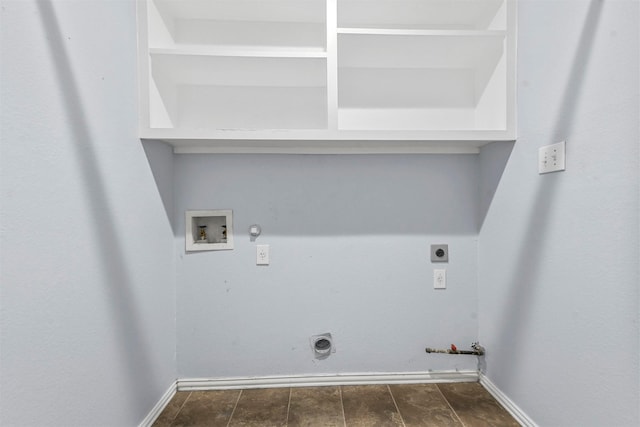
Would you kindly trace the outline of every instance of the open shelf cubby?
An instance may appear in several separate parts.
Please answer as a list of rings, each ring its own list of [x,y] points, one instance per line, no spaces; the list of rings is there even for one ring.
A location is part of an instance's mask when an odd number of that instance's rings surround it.
[[[146,19],[147,63],[148,83],[148,114],[143,114],[142,120],[148,121],[148,129],[219,131],[231,129],[325,129],[327,125],[326,42],[326,12],[324,0],[147,0],[141,13]]]
[[[326,104],[326,64],[323,58],[281,58],[242,56],[182,55],[162,53],[151,53],[152,94],[155,98],[150,113],[150,126],[154,128],[217,129],[306,129],[325,128],[327,119]]]
[[[339,129],[407,130],[506,130],[506,109],[507,101],[506,64],[504,59],[505,37],[502,32],[482,36],[462,35],[430,36],[410,35],[340,34],[338,40],[338,85]]]
[[[324,0],[148,0],[149,47],[187,47],[200,46],[252,51],[259,50],[326,51],[326,13]]]

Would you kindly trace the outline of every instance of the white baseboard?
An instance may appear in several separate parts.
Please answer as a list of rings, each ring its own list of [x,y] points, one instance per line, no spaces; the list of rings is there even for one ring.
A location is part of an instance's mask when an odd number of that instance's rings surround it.
[[[536,423],[523,411],[493,383],[483,374],[479,374],[479,380],[480,384],[510,413],[523,427],[538,427]]]
[[[167,390],[161,398],[154,407],[139,425],[138,427],[151,427],[161,413],[175,395],[177,390],[177,382],[174,382]]]
[[[466,370],[464,371],[439,371],[408,373],[367,373],[324,375],[294,376],[244,377],[222,378],[206,379],[208,378],[181,379],[177,380],[177,390],[182,391],[266,388],[291,387],[324,386],[349,385],[390,384],[433,383],[468,382],[479,382],[478,371]]]

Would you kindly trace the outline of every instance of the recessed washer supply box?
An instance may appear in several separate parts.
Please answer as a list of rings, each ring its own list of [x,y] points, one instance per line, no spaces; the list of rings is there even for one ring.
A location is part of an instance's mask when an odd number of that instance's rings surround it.
[[[187,252],[198,251],[225,250],[229,250],[233,249],[233,235],[232,210],[187,210],[185,213],[185,248]]]

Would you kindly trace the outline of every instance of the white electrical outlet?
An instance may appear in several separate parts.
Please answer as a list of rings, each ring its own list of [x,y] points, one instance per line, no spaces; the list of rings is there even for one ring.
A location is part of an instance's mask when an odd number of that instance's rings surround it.
[[[269,265],[269,245],[257,245],[256,248],[256,265]]]
[[[565,170],[565,141],[539,148],[539,164],[538,166],[539,174],[543,174],[553,172]]]
[[[434,289],[446,289],[446,270],[444,269],[434,269]]]

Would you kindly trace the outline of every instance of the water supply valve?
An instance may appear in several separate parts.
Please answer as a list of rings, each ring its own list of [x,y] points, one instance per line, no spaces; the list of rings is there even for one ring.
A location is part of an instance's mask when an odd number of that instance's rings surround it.
[[[474,355],[481,356],[485,354],[485,349],[477,341],[471,344],[472,350],[458,350],[454,343],[450,345],[452,346],[448,349],[441,349],[427,348],[424,350],[428,353],[456,354]]]

